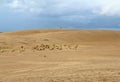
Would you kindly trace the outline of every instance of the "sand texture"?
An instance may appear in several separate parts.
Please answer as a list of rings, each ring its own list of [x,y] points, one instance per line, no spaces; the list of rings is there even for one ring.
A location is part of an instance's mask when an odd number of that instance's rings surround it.
[[[29,30],[25,31],[7,32],[0,33],[0,82],[120,82],[120,31],[100,30],[75,30],[53,29],[49,29],[47,30]]]

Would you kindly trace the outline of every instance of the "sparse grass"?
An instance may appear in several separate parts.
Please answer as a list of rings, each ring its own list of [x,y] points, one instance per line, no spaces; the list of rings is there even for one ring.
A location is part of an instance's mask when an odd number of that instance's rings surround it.
[[[11,52],[15,52],[15,49],[14,49],[12,50],[11,51]]]
[[[45,58],[48,56],[44,55],[44,59]]]
[[[32,47],[32,49],[33,51],[45,51],[45,50],[50,50],[50,51],[53,51],[53,50],[60,50],[61,51],[61,50],[66,50],[67,49],[67,50],[77,50],[79,45],[67,45],[67,44],[39,44],[34,46],[34,47]],[[6,51],[9,51],[13,53],[13,52],[19,51],[20,53],[25,52],[27,49],[30,49],[30,47],[28,47],[25,45],[25,46],[22,45],[20,46],[18,48],[16,47],[16,48],[12,48],[7,46],[2,46],[0,47],[0,51],[2,53],[6,52]],[[26,47],[25,47],[26,46]]]
[[[0,53],[4,53],[8,51],[10,49],[12,49],[10,47],[6,46],[0,46]]]
[[[5,49],[10,49],[10,47],[4,46],[0,46],[0,50]]]
[[[44,50],[64,50],[66,48],[72,50],[77,50],[79,45],[69,45],[55,44],[39,44],[41,45],[37,45],[33,47],[33,50],[41,51]]]
[[[49,39],[45,39],[42,41],[49,41]]]
[[[1,53],[4,53],[6,51],[4,50],[0,50]]]
[[[20,52],[19,50],[20,53],[25,52],[25,47],[24,46],[20,46]]]

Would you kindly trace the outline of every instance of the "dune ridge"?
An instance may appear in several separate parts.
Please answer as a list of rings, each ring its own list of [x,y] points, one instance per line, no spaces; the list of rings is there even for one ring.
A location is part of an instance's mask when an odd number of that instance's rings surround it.
[[[19,36],[17,37],[21,36],[25,36],[30,37],[34,36],[32,37],[37,36],[35,37],[39,36],[37,37],[50,38],[64,40],[68,41],[69,43],[69,40],[73,40],[73,42],[76,41],[89,41],[87,42],[94,41],[119,41],[120,39],[120,31],[103,30],[62,30],[64,29],[60,30],[56,29],[55,30],[51,29],[53,30],[29,30],[23,31],[11,32],[5,33],[2,35],[7,35],[12,37],[13,36]]]

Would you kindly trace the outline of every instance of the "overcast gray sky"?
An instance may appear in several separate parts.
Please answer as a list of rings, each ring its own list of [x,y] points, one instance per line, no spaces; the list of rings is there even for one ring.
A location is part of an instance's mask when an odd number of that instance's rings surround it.
[[[119,29],[120,27],[120,0],[1,0],[0,3],[0,31],[4,31],[19,30],[37,28],[55,28],[59,27],[68,28],[90,29]]]

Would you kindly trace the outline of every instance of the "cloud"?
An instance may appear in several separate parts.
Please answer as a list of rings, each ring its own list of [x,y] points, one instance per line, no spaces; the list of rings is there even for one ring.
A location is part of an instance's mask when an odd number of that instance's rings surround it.
[[[60,14],[69,13],[78,12],[76,13],[87,10],[93,5],[87,3],[87,1],[85,0],[86,1],[80,0],[70,0],[72,1],[68,0],[51,0],[53,1],[45,0],[39,0],[41,1],[35,0],[12,0],[8,3],[7,4],[7,5],[11,10],[25,12],[32,12],[41,14],[45,14],[49,12],[49,14]]]
[[[25,3],[22,1],[16,0],[14,0],[10,2],[6,5],[11,9],[19,11],[20,9],[20,11],[24,11],[27,7],[28,6],[23,4]]]
[[[16,12],[36,12],[34,13],[38,12],[37,13],[41,11],[41,8],[36,6],[39,4],[33,0],[28,1],[30,0],[13,0],[9,2],[6,4],[7,7]]]
[[[102,15],[109,16],[120,16],[120,1],[118,0],[112,1],[114,0],[51,0],[53,1],[47,0],[12,0],[8,2],[7,5],[11,10],[18,12],[25,12],[37,14],[46,15],[60,15],[69,14],[73,14],[73,13],[78,15],[78,14],[80,15],[87,11],[89,15],[90,14]]]
[[[55,27],[59,26],[64,27],[101,27],[112,27],[119,24],[120,12],[120,5],[119,7],[120,1],[118,0],[80,0],[4,0],[5,8],[1,9],[2,10],[6,12],[0,12],[4,14],[0,17],[4,17],[11,18],[11,19],[15,18],[16,22],[19,20],[21,20],[18,24],[21,22],[21,24],[23,24],[23,20],[24,22],[28,21],[28,23],[27,25],[32,25],[36,27]],[[23,26],[27,27],[26,25],[25,22]],[[30,24],[29,24],[29,21],[33,21]],[[14,19],[12,24],[14,25]],[[6,15],[6,17],[4,13],[8,14]],[[27,20],[24,21],[24,18],[25,19]],[[19,26],[21,25],[17,25],[15,26]],[[7,21],[9,20],[7,19],[6,19]],[[33,23],[34,21],[34,25]],[[27,26],[29,27],[31,26]]]
[[[101,15],[108,16],[120,16],[120,1],[118,0],[113,1],[115,0],[101,0],[96,7],[96,10],[95,8],[94,13]]]

